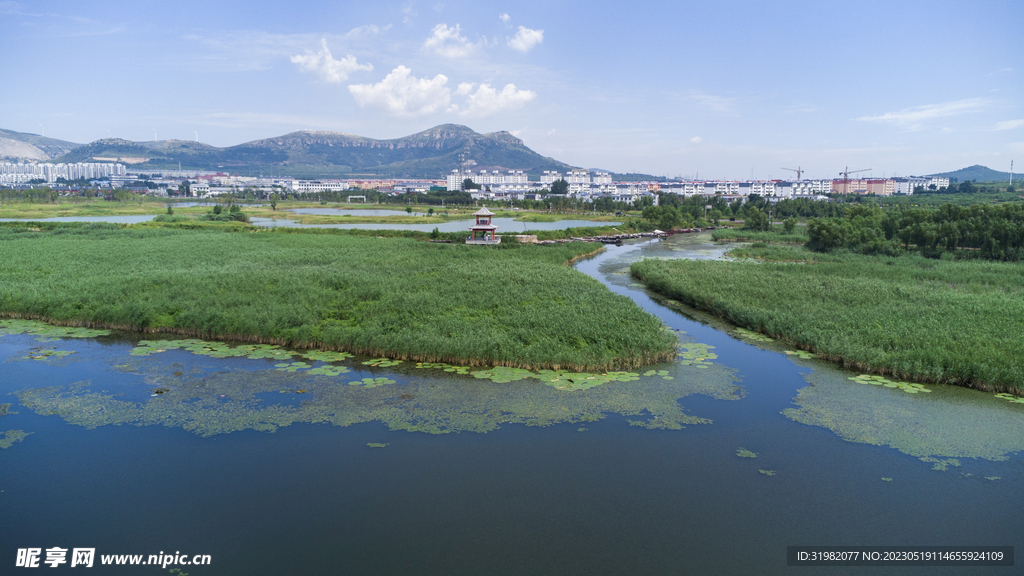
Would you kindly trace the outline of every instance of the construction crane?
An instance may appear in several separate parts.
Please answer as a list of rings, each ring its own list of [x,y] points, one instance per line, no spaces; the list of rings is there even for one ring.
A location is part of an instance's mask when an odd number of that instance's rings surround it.
[[[780,169],[796,172],[797,174],[797,180],[800,181],[803,170],[798,166],[798,169],[782,168]]]
[[[848,184],[849,180],[849,174],[857,173],[872,170],[872,168],[850,171],[847,165],[844,171],[840,172],[840,175],[843,176],[843,194],[848,194],[849,192]]]

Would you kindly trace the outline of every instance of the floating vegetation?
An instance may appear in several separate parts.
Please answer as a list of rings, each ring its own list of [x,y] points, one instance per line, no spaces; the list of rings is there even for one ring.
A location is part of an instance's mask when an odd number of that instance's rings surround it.
[[[352,357],[353,355],[345,352],[313,350],[302,354],[302,358],[313,361],[330,362],[337,362],[345,360]]]
[[[1014,396],[1016,395],[1005,393],[998,393],[993,396],[1011,402],[1022,404],[1024,404],[1024,397]]]
[[[471,373],[475,378],[482,379],[487,379],[497,383],[507,383],[528,378],[536,377],[536,374],[528,370],[518,368],[504,367],[495,367],[485,370]]]
[[[170,389],[161,387],[162,388],[156,388],[153,392],[153,396],[155,396],[170,392]]]
[[[348,383],[351,386],[360,386],[366,388],[373,388],[390,384],[396,384],[395,380],[383,377],[372,378],[368,377],[357,381],[352,381]]]
[[[0,417],[7,415],[12,405],[11,403],[7,403],[3,404],[0,404]]]
[[[923,457],[919,459],[924,462],[933,463],[932,470],[945,471],[951,466],[957,467],[961,466],[960,460],[953,458],[942,459],[930,457]]]
[[[882,481],[891,482],[893,481],[893,478],[886,477],[882,477],[881,479]]]
[[[998,476],[991,476],[989,477],[983,477],[986,479],[992,481],[999,480],[1002,478]]]
[[[931,393],[932,391],[926,388],[922,384],[891,380],[882,376],[865,374],[862,374],[857,376],[848,378],[849,380],[861,383],[887,387],[888,388],[897,388],[908,393],[915,394],[920,392]]]
[[[828,428],[846,441],[891,447],[903,453],[919,458],[945,459],[978,458],[997,461],[1007,459],[1009,454],[1024,450],[1024,420],[1019,411],[1010,409],[987,393],[953,386],[934,387],[931,394],[883,394],[875,386],[850,386],[844,375],[829,371],[818,371],[803,376],[811,385],[800,390],[794,401],[797,407],[782,411],[785,416],[800,423]]]
[[[746,458],[755,458],[758,456],[757,453],[748,450],[744,448],[738,448],[735,456]]]
[[[688,343],[680,342],[678,356],[680,359],[678,363],[681,365],[691,365],[700,368],[706,368],[711,365],[710,361],[719,357],[714,353],[709,351],[715,347],[706,344],[696,343]]]
[[[455,366],[444,363],[439,363],[421,362],[416,364],[415,368],[425,368],[440,369],[446,372],[450,372],[460,374],[469,374],[471,367],[465,366]]]
[[[807,360],[816,358],[816,354],[807,351],[799,350],[788,350],[783,352],[787,355],[791,355],[796,356],[801,359]]]
[[[733,331],[742,338],[753,341],[760,342],[774,342],[774,339],[760,333],[737,327]]]
[[[645,378],[633,373],[607,373],[587,374],[550,371],[540,376],[552,382],[528,380],[509,385],[486,378],[459,377],[446,372],[427,373],[399,384],[392,378],[369,378],[352,381],[307,377],[313,369],[294,372],[271,370],[215,370],[174,374],[158,363],[139,363],[136,373],[170,391],[144,400],[128,400],[121,390],[107,390],[111,385],[87,382],[22,390],[16,393],[21,404],[39,415],[56,415],[71,424],[87,427],[130,424],[178,427],[205,436],[244,430],[270,431],[296,423],[327,423],[340,426],[379,421],[391,429],[439,434],[459,431],[488,432],[510,423],[537,426],[571,423],[581,426],[616,414],[625,415],[632,425],[650,429],[677,430],[689,425],[711,423],[706,419],[688,413],[679,400],[696,393],[724,400],[737,400],[743,396],[732,371],[717,365],[705,371],[675,374],[675,380]],[[570,391],[614,380],[614,385],[597,386],[575,395],[556,388],[563,385]],[[304,394],[302,402],[287,401],[287,394]],[[570,390],[566,380],[583,376]],[[281,399],[280,404],[269,399],[269,394]]]
[[[759,470],[760,473],[765,475],[768,476],[775,476],[776,472],[772,470]]]
[[[64,357],[76,352],[73,351],[67,351],[52,349],[33,349],[28,355],[21,357],[25,359],[44,360],[51,357]]]
[[[0,438],[0,449],[5,449],[11,447],[13,443],[22,441],[29,435],[34,433],[27,433],[23,430],[9,430],[4,433],[2,438]]]
[[[37,341],[48,342],[63,338],[89,338],[109,335],[111,331],[98,329],[55,326],[34,320],[12,319],[0,318],[0,336],[7,334],[24,334],[37,336]]]
[[[319,367],[308,370],[306,374],[314,375],[335,376],[351,372],[348,368],[340,366],[334,366],[324,365]]]
[[[376,443],[370,442],[372,443],[367,443],[367,446],[373,448],[383,448],[389,445],[389,443]]]
[[[674,377],[669,376],[669,372],[666,370],[650,370],[642,374],[647,377],[654,376],[660,376],[664,379],[670,380]]]
[[[305,362],[298,362],[275,364],[275,368],[279,371],[294,372],[306,369],[311,368],[311,365]]]
[[[577,432],[583,432],[588,430],[588,429],[584,427],[581,427],[577,429]]]
[[[232,347],[224,343],[192,339],[185,339],[181,340],[140,340],[130,354],[136,356],[148,356],[155,353],[160,353],[170,349],[181,349],[195,354],[217,358],[244,357],[251,359],[272,359],[283,360],[290,359],[294,353],[283,349],[276,345],[258,344],[246,344]]]
[[[547,385],[562,390],[586,390],[610,382],[627,382],[639,380],[640,374],[628,372],[612,372],[597,374],[560,371],[541,370],[538,375],[534,376]]]
[[[386,358],[379,358],[377,359],[373,359],[362,362],[361,364],[376,367],[390,367],[398,365],[403,362],[399,360],[394,360]]]

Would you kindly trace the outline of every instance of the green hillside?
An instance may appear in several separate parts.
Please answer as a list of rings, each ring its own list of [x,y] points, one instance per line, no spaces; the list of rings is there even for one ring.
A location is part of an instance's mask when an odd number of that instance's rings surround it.
[[[538,175],[543,170],[568,170],[570,166],[532,151],[519,139],[507,132],[480,134],[465,126],[447,124],[399,139],[379,140],[336,132],[301,131],[224,148],[188,141],[175,140],[141,143],[118,139],[104,139],[77,148],[56,160],[60,162],[81,162],[113,158],[146,159],[133,166],[146,169],[178,168],[205,170],[223,170],[241,174],[271,173],[301,177],[326,177],[356,174],[386,177],[438,177],[458,167],[462,153],[478,167],[497,169],[522,169]]]
[[[955,171],[929,175],[933,177],[940,177],[953,179],[955,177],[957,182],[971,181],[984,182],[995,182],[1008,181],[1010,176],[1009,172],[1000,172],[981,165],[974,165],[969,167],[963,168]]]

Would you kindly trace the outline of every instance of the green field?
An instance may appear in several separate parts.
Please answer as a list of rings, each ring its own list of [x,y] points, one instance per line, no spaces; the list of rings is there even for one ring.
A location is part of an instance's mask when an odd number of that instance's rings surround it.
[[[1024,395],[1024,265],[1000,262],[935,260],[912,255],[898,257],[866,256],[846,253],[818,254],[802,248],[771,246],[736,250],[738,256],[757,257],[760,261],[724,261],[646,260],[632,264],[631,273],[656,292],[724,318],[738,326],[764,333],[848,366],[919,381],[949,383]]]
[[[35,228],[23,225],[0,227],[0,313],[34,316],[71,324],[168,331],[208,338],[245,340],[456,364],[491,364],[536,368],[603,369],[640,366],[674,357],[675,337],[629,299],[615,295],[595,280],[565,265],[567,261],[599,249],[595,244],[576,243],[548,246],[473,246],[429,243],[401,238],[374,238],[348,234],[257,231],[243,226],[206,227],[198,229],[88,225]]]

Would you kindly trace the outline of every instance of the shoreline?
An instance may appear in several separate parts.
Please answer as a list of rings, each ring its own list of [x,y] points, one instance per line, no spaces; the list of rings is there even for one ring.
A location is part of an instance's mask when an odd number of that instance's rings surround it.
[[[225,334],[209,333],[198,329],[161,327],[142,327],[131,325],[96,322],[81,320],[58,320],[35,314],[25,314],[14,312],[0,312],[0,318],[35,320],[55,326],[112,330],[141,334],[171,334],[221,342],[240,342],[256,344],[268,344],[296,350],[316,350],[342,352],[358,355],[407,361],[441,363],[457,366],[484,367],[488,366],[518,368],[530,370],[566,370],[574,372],[599,372],[638,368],[672,361],[676,355],[676,350],[645,355],[641,358],[632,358],[629,362],[605,365],[582,365],[550,363],[526,363],[442,356],[333,345],[312,341],[291,341],[280,338],[268,338],[244,334]]]

